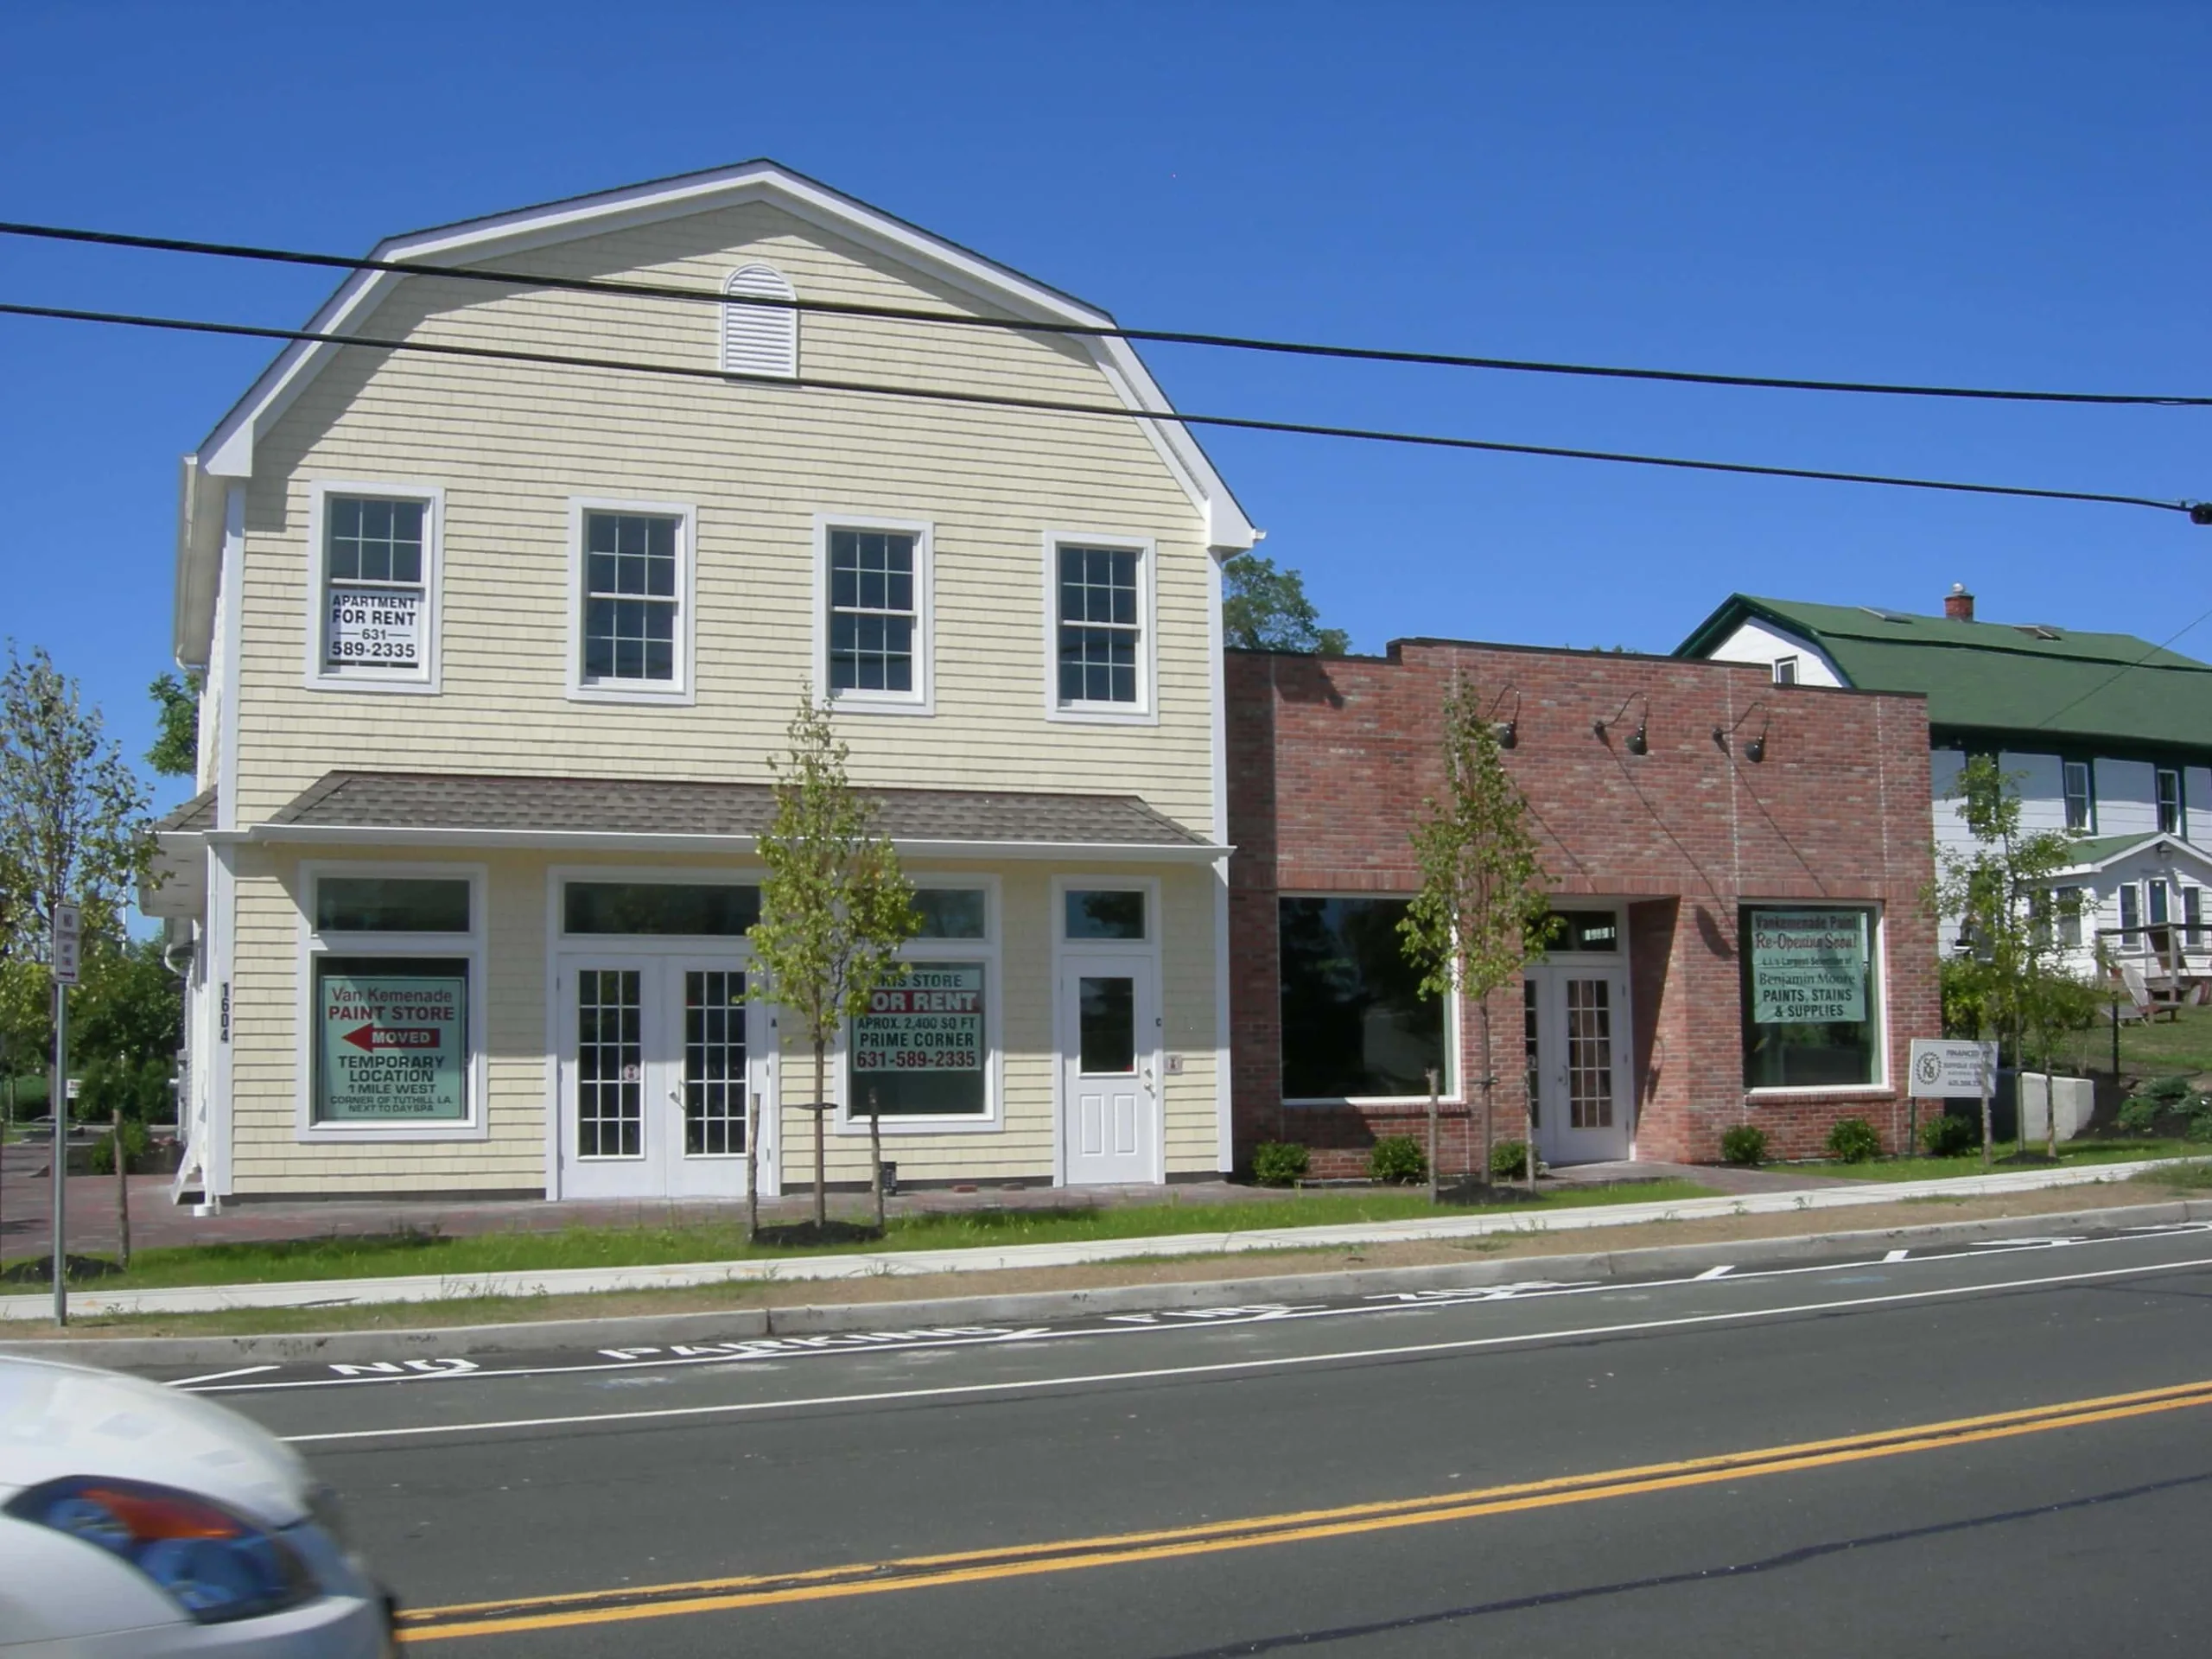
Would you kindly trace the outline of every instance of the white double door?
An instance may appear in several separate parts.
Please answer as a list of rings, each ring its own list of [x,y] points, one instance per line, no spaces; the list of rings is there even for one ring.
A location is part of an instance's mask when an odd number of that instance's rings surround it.
[[[1529,1086],[1537,1105],[1539,1155],[1545,1162],[1560,1165],[1627,1159],[1631,1154],[1633,1126],[1632,1035],[1625,968],[1542,964],[1529,969],[1524,979],[1526,1038]]]
[[[662,956],[595,953],[563,957],[556,972],[561,1026],[561,1192],[563,1197],[742,1197],[745,1192],[748,1103],[759,1096],[761,1191],[773,1192],[773,1027],[766,1009],[748,998],[750,962],[732,955]]]
[[[1060,959],[1058,986],[1063,1179],[1069,1185],[1149,1183],[1162,1179],[1160,1027],[1155,968],[1148,957],[1102,953],[1066,955]]]

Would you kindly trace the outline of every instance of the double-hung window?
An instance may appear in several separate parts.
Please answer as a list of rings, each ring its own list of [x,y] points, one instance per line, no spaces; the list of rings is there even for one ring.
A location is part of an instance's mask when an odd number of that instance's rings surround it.
[[[1151,708],[1152,639],[1150,550],[1140,544],[1101,544],[1070,539],[1055,539],[1052,545],[1052,704],[1055,713],[1075,717],[1127,718],[1149,716]]]
[[[2094,830],[2094,799],[2090,764],[2087,761],[2069,760],[2062,762],[2065,823],[2069,830],[2092,834]]]
[[[689,509],[660,504],[588,502],[575,503],[573,534],[576,588],[570,690],[582,696],[679,701],[690,698],[693,523]]]
[[[911,713],[930,712],[931,527],[925,523],[825,516],[817,520],[817,678],[835,706]]]
[[[2157,768],[2154,772],[2158,828],[2161,833],[2186,836],[2182,775],[2177,769]]]
[[[1790,686],[1799,683],[1799,658],[1793,655],[1777,658],[1772,664],[1772,681],[1777,686]]]
[[[435,487],[317,483],[310,511],[315,578],[310,583],[308,677],[310,684],[406,690],[434,689],[436,653],[435,607],[442,494]]]

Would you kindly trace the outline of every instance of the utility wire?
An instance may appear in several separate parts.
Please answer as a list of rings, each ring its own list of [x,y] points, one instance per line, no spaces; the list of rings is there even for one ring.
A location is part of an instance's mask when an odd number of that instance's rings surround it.
[[[717,305],[731,305],[980,329],[1192,346],[1274,354],[1467,369],[1717,386],[1918,397],[2105,406],[2212,407],[2212,396],[2103,393],[1815,379],[1583,364],[1366,347],[1192,332],[995,317],[860,303],[727,294],[699,288],[460,266],[423,261],[394,261],[0,220],[0,235],[359,271],[374,271]]]
[[[2042,729],[2072,709],[2096,696],[2126,675],[2150,664],[2152,660],[2208,620],[2212,620],[2212,609],[2208,609],[2140,658],[2123,664],[2103,680],[2036,721],[2030,729]]]
[[[915,399],[940,403],[1345,439],[1441,448],[1598,461],[1720,474],[1849,483],[1977,495],[2129,505],[2185,513],[2196,523],[2212,525],[2212,503],[2165,500],[2126,494],[1999,485],[1538,445],[1446,435],[1220,415],[1207,415],[856,381],[799,377],[752,380],[753,385]],[[723,383],[748,378],[719,369],[440,342],[421,341],[157,316],[0,302],[0,315],[213,335],[306,342],[476,359],[572,367]]]

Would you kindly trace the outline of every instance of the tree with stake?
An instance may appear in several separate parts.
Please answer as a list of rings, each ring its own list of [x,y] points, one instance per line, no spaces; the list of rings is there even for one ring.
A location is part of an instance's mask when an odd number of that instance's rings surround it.
[[[1967,851],[1938,847],[1935,902],[1938,915],[1956,919],[1974,965],[1951,969],[1946,989],[1956,986],[1955,1007],[1972,1011],[1979,1039],[1986,1021],[1998,1037],[2011,1028],[2016,1080],[2015,1102],[2024,1134],[2024,1038],[2028,1024],[2063,1016],[2071,1001],[2047,988],[2058,972],[2047,896],[2052,877],[2074,861],[2072,833],[2058,830],[2025,831],[2022,827],[2017,774],[2003,772],[1993,758],[1983,754],[1969,760],[1950,791],[1971,841]],[[1993,1162],[1993,1138],[1989,1097],[1985,1091],[1982,1107],[1983,1165]],[[2055,1109],[2050,1141],[2055,1152]]]
[[[4,893],[5,936],[0,936],[0,964],[44,960],[59,917],[72,906],[81,911],[86,935],[116,938],[131,885],[143,874],[152,849],[146,791],[105,734],[99,713],[80,708],[75,686],[40,649],[21,656],[10,641],[7,670],[0,677],[0,893]],[[59,982],[52,987],[55,1058],[50,1099],[56,1194],[53,1269],[57,1321],[66,1319],[66,1235],[60,1213],[67,1128],[66,993]]]
[[[1400,925],[1407,957],[1424,970],[1421,991],[1441,997],[1455,988],[1478,1014],[1484,1124],[1480,1181],[1489,1182],[1493,1147],[1491,994],[1516,982],[1543,955],[1548,935],[1549,883],[1527,822],[1527,803],[1504,767],[1493,724],[1481,710],[1477,689],[1456,681],[1443,706],[1444,791],[1425,801],[1423,818],[1411,835],[1422,876],[1421,887]],[[1524,1113],[1525,1175],[1533,1193],[1536,1178],[1535,1103],[1531,1097]]]
[[[874,833],[872,804],[846,779],[847,747],[834,737],[828,712],[805,687],[787,731],[788,753],[769,762],[775,779],[773,814],[758,849],[767,873],[762,885],[762,913],[751,935],[755,957],[767,981],[752,994],[774,1002],[793,1020],[812,1050],[814,1084],[814,1224],[817,1233],[826,1227],[825,1132],[828,1052],[844,1022],[866,1012],[872,994],[905,975],[896,953],[921,925],[910,886],[889,841]],[[880,1167],[872,1173],[872,1187],[880,1193]]]

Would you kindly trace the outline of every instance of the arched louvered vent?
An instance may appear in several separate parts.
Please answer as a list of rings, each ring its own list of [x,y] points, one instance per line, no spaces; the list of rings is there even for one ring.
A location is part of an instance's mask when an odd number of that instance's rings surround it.
[[[728,373],[756,377],[797,378],[798,318],[797,311],[776,307],[731,305],[724,307],[721,368]],[[765,264],[751,264],[734,270],[724,283],[727,294],[787,300],[796,298],[794,288],[777,270]]]

